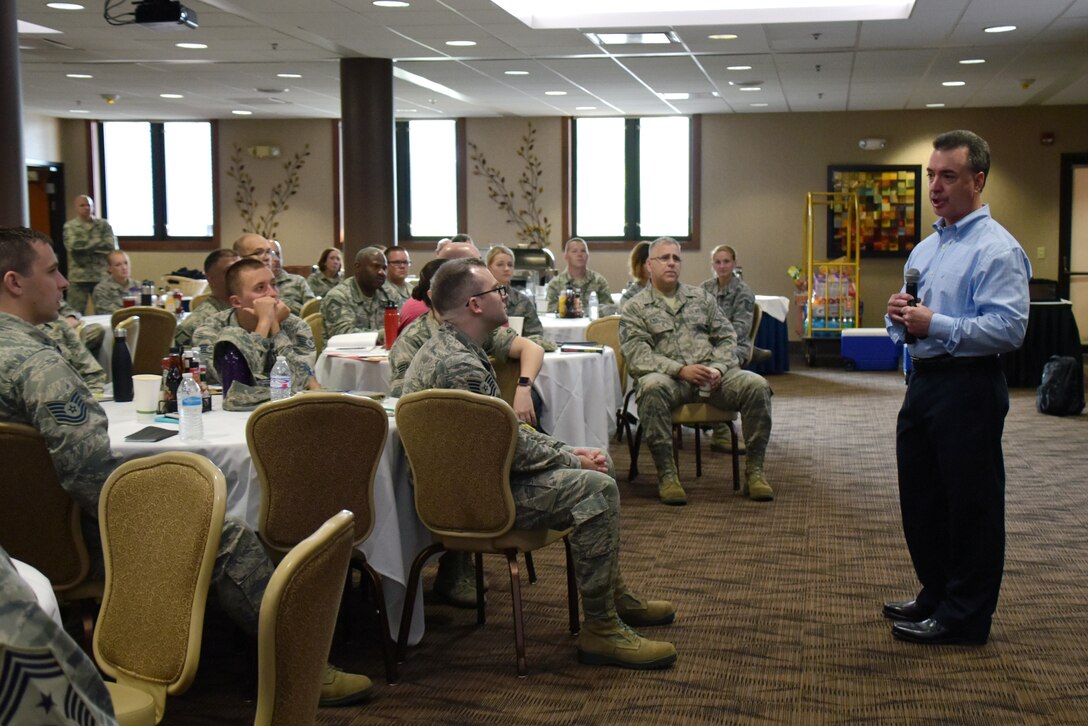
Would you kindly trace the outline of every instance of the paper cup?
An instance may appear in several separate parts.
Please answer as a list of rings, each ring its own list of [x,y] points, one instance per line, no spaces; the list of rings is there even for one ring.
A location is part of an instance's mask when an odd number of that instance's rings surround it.
[[[509,316],[508,321],[509,327],[515,331],[518,335],[522,334],[524,320],[524,316]]]
[[[138,374],[133,376],[134,400],[137,414],[141,417],[153,417],[157,414],[159,393],[161,385],[162,376],[151,374]]]

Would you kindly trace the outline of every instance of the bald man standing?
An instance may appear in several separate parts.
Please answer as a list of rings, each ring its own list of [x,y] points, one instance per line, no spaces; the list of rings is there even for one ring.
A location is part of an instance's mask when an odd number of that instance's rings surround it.
[[[63,241],[69,255],[67,301],[80,315],[86,312],[87,301],[98,282],[108,277],[108,255],[119,247],[109,222],[94,216],[94,201],[88,195],[79,195],[73,201],[77,216],[63,224]]]
[[[387,261],[383,252],[377,247],[367,247],[357,253],[354,263],[354,274],[331,290],[322,300],[321,309],[327,334],[330,338],[335,335],[368,331],[378,331],[378,342],[384,342],[383,318],[387,301],[399,309],[400,305],[383,287],[387,276]]]

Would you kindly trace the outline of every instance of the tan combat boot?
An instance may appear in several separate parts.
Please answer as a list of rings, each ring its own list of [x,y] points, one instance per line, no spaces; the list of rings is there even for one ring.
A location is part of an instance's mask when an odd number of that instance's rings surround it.
[[[319,705],[322,707],[341,706],[371,699],[373,685],[368,676],[344,672],[327,663],[321,689]]]
[[[710,447],[712,451],[720,453],[732,453],[732,439],[730,430],[727,425],[714,426]],[[743,440],[738,437],[738,454],[741,455],[747,454]]]
[[[439,558],[439,565],[434,584],[434,594],[437,600],[457,608],[474,609],[477,605],[475,581],[475,570],[469,553],[448,551]]]
[[[668,668],[675,662],[677,653],[674,646],[669,642],[649,640],[641,636],[621,621],[617,615],[603,620],[586,620],[578,637],[578,659],[581,663],[593,665],[611,665],[632,669],[651,670]]]
[[[641,597],[625,586],[622,590],[617,589],[614,597],[615,607],[618,615],[625,624],[632,627],[640,627],[672,624],[675,618],[675,608],[671,602],[662,600],[650,600]]]
[[[746,486],[749,499],[753,501],[772,501],[774,498],[774,492],[764,476],[762,462],[749,459],[746,465]]]
[[[680,483],[672,453],[671,447],[662,447],[652,448],[651,451],[659,479],[659,499],[663,504],[681,506],[687,503],[686,494]]]

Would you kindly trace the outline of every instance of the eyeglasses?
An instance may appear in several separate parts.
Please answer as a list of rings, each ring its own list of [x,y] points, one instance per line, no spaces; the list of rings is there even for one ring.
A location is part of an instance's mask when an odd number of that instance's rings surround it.
[[[673,262],[679,265],[682,261],[680,256],[673,254],[669,255],[662,255],[657,257],[649,258],[652,260],[666,262],[664,263]]]
[[[508,296],[508,286],[504,285],[500,285],[495,288],[478,293],[469,296],[469,300],[465,304],[467,307],[472,298],[483,296],[494,292],[499,294],[501,298],[505,300]]]
[[[245,256],[247,257],[268,257],[274,254],[274,250],[270,248],[266,248],[264,249],[255,250],[252,252]]]

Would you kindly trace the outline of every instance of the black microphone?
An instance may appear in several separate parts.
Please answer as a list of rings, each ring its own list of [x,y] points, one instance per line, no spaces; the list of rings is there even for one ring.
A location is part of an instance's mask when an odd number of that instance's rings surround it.
[[[920,272],[915,268],[909,268],[905,273],[905,292],[912,297],[908,304],[911,307],[916,306],[918,301],[917,297],[918,291],[918,283],[920,279]],[[905,339],[908,344],[917,342],[916,336],[907,331]]]

